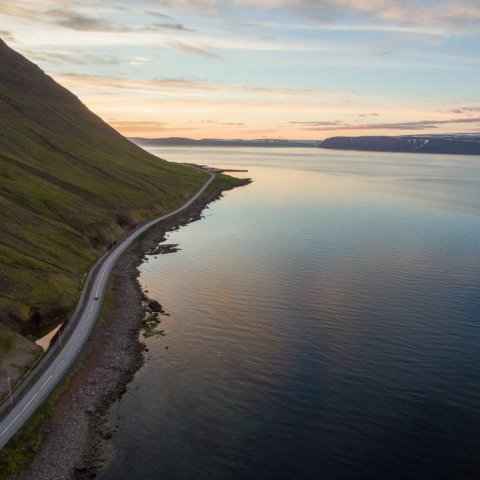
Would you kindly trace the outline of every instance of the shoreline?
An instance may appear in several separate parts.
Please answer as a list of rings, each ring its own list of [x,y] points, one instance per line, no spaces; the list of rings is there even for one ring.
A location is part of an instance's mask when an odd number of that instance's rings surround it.
[[[104,465],[106,458],[104,443],[112,434],[112,427],[108,424],[107,416],[111,405],[120,398],[131,380],[144,363],[145,346],[139,338],[146,312],[145,303],[147,299],[138,281],[139,267],[148,253],[162,241],[167,233],[198,219],[209,204],[219,199],[228,188],[221,188],[201,198],[190,207],[173,218],[154,226],[132,244],[117,262],[108,285],[108,295],[99,318],[77,365],[69,376],[69,386],[59,399],[51,416],[40,429],[44,440],[31,462],[16,478],[20,480],[75,479],[95,478],[98,471]],[[114,304],[106,316],[104,311],[113,300]],[[251,180],[245,180],[242,185],[248,184]]]

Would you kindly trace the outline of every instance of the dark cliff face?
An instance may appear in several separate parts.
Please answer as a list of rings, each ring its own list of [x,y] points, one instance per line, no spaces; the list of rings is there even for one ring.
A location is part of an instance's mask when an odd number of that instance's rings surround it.
[[[332,137],[325,140],[320,144],[320,148],[353,150],[364,151],[378,151],[393,152],[426,153],[451,154],[480,155],[480,134],[478,137],[472,136],[400,136],[396,137],[384,136],[337,137]]]
[[[375,151],[383,151],[404,152],[413,151],[412,146],[398,137],[378,136],[364,136],[362,137],[332,137],[325,140],[320,144],[321,148],[358,150]]]
[[[0,323],[25,333],[65,315],[74,303],[83,275],[93,263],[98,254],[135,224],[178,205],[193,193],[203,180],[202,174],[154,157],[129,141],[89,110],[78,98],[47,75],[38,67],[0,41]]]

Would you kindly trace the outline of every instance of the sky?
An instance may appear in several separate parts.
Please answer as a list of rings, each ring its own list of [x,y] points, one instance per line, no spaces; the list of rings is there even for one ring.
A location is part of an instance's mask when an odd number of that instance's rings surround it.
[[[271,138],[320,140],[332,136],[431,134],[480,132],[480,0],[447,1],[443,0],[166,0],[0,0],[0,37],[10,46],[37,64],[57,81],[75,93],[87,106],[124,135],[139,137],[237,138],[242,139]]]

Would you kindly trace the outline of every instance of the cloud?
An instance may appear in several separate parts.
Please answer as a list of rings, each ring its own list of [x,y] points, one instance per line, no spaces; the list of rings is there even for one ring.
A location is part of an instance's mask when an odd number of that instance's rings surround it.
[[[203,13],[217,12],[222,10],[225,6],[229,6],[233,3],[232,0],[225,0],[227,1],[219,0],[160,0],[159,2],[162,6],[171,7]]]
[[[348,130],[418,130],[435,129],[442,125],[453,124],[480,124],[480,117],[467,117],[465,118],[442,120],[426,120],[407,122],[378,123],[358,124],[336,123],[332,126],[324,125],[327,122],[306,122],[306,124],[314,124],[304,130],[315,131]]]
[[[43,3],[48,5],[39,10],[38,6],[19,0],[14,6],[11,1],[0,0],[0,14],[20,18],[31,19],[35,20],[40,14],[50,21],[61,27],[67,28],[78,31],[120,32],[139,31],[145,31],[163,29],[182,31],[195,31],[179,23],[171,22],[172,17],[161,13],[149,10],[144,12],[148,15],[156,17],[164,21],[162,22],[153,23],[145,27],[136,29],[111,23],[104,18],[88,15],[72,9],[64,7],[68,5],[81,6],[81,2],[75,2],[50,0]],[[109,5],[109,8],[123,11],[127,9],[119,5]]]
[[[173,18],[168,15],[159,12],[151,11],[153,10],[149,10],[145,11],[146,14],[155,16],[161,18],[165,20],[170,20]]]
[[[92,75],[69,73],[55,75],[63,83],[80,87],[95,88],[103,88],[125,90],[133,90],[144,91],[161,88],[177,90],[214,90],[221,87],[221,83],[207,82],[177,78],[162,78],[150,80],[134,80],[111,76]]]
[[[371,52],[375,55],[382,56],[386,56],[391,54],[395,52],[396,50],[392,47],[385,45],[377,45],[370,48]]]
[[[335,16],[344,13],[355,13],[365,16],[403,23],[415,24],[444,23],[456,24],[476,22],[480,20],[480,6],[477,0],[466,0],[458,2],[447,0],[440,1],[426,0],[420,2],[416,0],[247,0],[252,5],[267,8],[276,7],[287,8],[303,16],[322,18]]]
[[[117,58],[109,56],[103,55],[89,54],[81,52],[76,52],[68,51],[70,52],[48,51],[37,51],[27,50],[23,52],[31,60],[47,62],[54,64],[65,65],[63,64],[84,65],[89,65],[93,64],[104,65],[108,64],[111,65],[117,65],[121,63]]]
[[[196,31],[194,29],[188,28],[183,25],[179,23],[154,23],[145,28],[146,30],[159,29],[163,29],[179,31],[185,31],[192,32]]]
[[[110,124],[119,127],[129,126],[134,125],[140,128],[159,128],[163,129],[167,125],[165,122],[153,121],[139,121],[121,120],[110,118],[108,120]]]
[[[149,58],[137,56],[138,57],[134,57],[126,63],[128,63],[130,65],[136,66],[140,66],[144,65],[150,61],[150,59]]]
[[[342,122],[338,121],[290,121],[289,124],[293,124],[298,125],[307,126],[322,127],[333,126],[346,125]]]
[[[212,120],[202,120],[198,123],[203,124],[209,124],[227,126],[244,126],[245,124],[241,122],[224,122]]]
[[[8,42],[13,42],[15,41],[14,37],[11,32],[10,32],[6,30],[0,30],[0,38]]]
[[[68,87],[77,88],[93,88],[115,90],[131,90],[144,92],[149,91],[167,90],[172,91],[189,91],[196,92],[201,91],[226,92],[237,96],[241,94],[247,95],[258,94],[264,97],[273,96],[276,103],[278,103],[278,99],[303,97],[310,103],[314,97],[327,96],[343,99],[357,96],[343,92],[339,93],[314,89],[296,88],[267,87],[256,85],[229,84],[221,82],[181,78],[157,78],[150,80],[141,80],[124,78],[113,76],[80,74],[72,73],[55,74],[57,80]]]
[[[172,41],[167,44],[175,49],[182,51],[182,52],[194,55],[199,56],[216,59],[217,60],[224,60],[224,58],[216,54],[200,48],[181,42],[176,41]]]
[[[20,3],[15,2],[15,3],[10,0],[0,0],[0,11],[2,15],[20,18],[31,18],[33,14],[32,6],[24,5]]]
[[[458,114],[471,113],[476,113],[480,112],[480,106],[470,106],[468,107],[462,107],[454,109],[453,109],[449,112]]]
[[[374,27],[383,28],[378,20],[392,23],[392,27],[398,26],[409,28],[421,26],[428,29],[432,27],[448,27],[449,33],[454,35],[477,34],[476,28],[471,28],[468,33],[466,27],[477,27],[480,22],[480,5],[478,0],[463,0],[457,1],[445,0],[282,0],[162,0],[155,2],[163,8],[192,11],[200,15],[224,14],[229,16],[233,12],[247,8],[255,8],[269,11],[278,10],[287,10],[301,18],[308,19],[308,24],[333,25],[333,19],[358,17],[364,21],[370,18]],[[37,18],[39,14],[45,14],[45,6],[39,9],[38,3],[21,0],[14,2],[10,0],[0,0],[0,12],[5,15],[21,18]],[[97,30],[106,24],[105,20],[78,14],[81,18],[64,20],[69,29],[71,25],[85,29],[89,26]],[[87,6],[89,2],[77,1],[47,0],[43,4],[62,7],[66,5]],[[140,13],[171,21],[170,16],[152,9],[147,9]],[[120,5],[109,5],[109,9],[125,9]]]
[[[131,30],[129,28],[112,24],[101,18],[89,16],[67,9],[54,9],[46,11],[46,15],[50,16],[53,22],[57,25],[70,29],[78,31],[94,31],[117,32],[124,32]]]
[[[341,16],[352,15],[410,25],[439,25],[458,26],[480,22],[480,6],[477,0],[466,0],[454,2],[450,0],[424,0],[420,2],[416,0],[162,0],[162,5],[211,14],[231,10],[236,7],[251,7],[270,11],[275,9],[288,10],[301,17],[308,18],[310,23],[317,21],[323,23],[334,20]]]
[[[183,124],[180,128],[161,121],[126,120],[118,120],[114,118],[108,118],[107,121],[112,127],[131,137],[137,136],[156,135],[160,132],[178,132],[179,130],[184,131],[193,131],[200,130],[198,126],[185,127]]]

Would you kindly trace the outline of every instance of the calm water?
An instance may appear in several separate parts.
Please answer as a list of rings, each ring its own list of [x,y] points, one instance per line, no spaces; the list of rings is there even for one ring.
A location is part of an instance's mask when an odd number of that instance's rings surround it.
[[[480,158],[319,151],[314,149],[188,149],[162,148],[154,152],[168,159],[248,169],[254,184],[231,192],[205,212],[205,218],[169,235],[167,243],[179,244],[180,252],[150,257],[141,269],[141,283],[168,313],[158,327],[165,334],[148,338],[148,360],[110,416],[118,429],[111,440],[112,462],[101,475],[101,479],[245,479],[476,479],[480,477]]]

